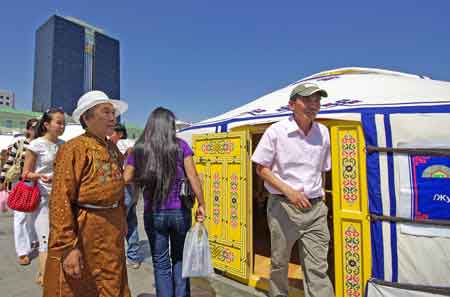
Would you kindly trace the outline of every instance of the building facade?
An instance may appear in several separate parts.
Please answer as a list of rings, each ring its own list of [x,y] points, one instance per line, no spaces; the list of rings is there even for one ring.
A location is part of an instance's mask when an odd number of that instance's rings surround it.
[[[120,46],[119,41],[106,35],[103,30],[99,29],[74,18],[54,15],[36,31],[35,60],[33,94],[33,102],[32,107],[33,111],[43,112],[51,107],[61,107],[70,115],[75,108],[78,98],[84,93],[91,90],[100,90],[106,93],[111,98],[120,98]]]
[[[24,131],[26,127],[26,123],[29,119],[34,118],[40,118],[42,114],[38,112],[33,112],[15,109],[10,107],[0,107],[0,134],[9,134],[20,133]]]
[[[15,95],[13,92],[4,90],[0,90],[0,108],[2,107],[6,107],[15,108]]]
[[[34,118],[41,119],[42,113],[38,112],[34,112],[23,110],[14,109],[10,107],[0,107],[0,135],[13,135],[19,133],[23,133],[26,127],[26,123],[29,119]],[[129,139],[135,139],[139,137],[143,131],[143,129],[134,124],[130,123],[124,123],[127,130]],[[66,124],[76,125],[76,123],[71,117],[66,115]]]

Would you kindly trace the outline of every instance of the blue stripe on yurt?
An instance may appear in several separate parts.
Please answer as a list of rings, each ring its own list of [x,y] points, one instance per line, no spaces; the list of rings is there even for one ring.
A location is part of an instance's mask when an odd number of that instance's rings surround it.
[[[335,113],[378,113],[382,114],[391,113],[406,113],[404,114],[413,113],[448,113],[450,110],[450,105],[447,104],[443,105],[431,105],[427,106],[423,105],[413,106],[385,106],[375,107],[351,108],[339,110],[324,110],[320,111],[320,114]]]
[[[369,209],[370,213],[378,214],[382,214],[382,208],[380,184],[380,178],[379,155],[378,153],[367,154],[366,163],[367,171],[369,202]],[[371,225],[372,265],[372,276],[384,280],[384,257],[383,244],[382,221],[373,221]],[[366,145],[370,145],[377,146],[377,133],[375,119],[375,114],[371,113],[363,113],[361,119],[366,142]]]
[[[367,155],[366,162],[368,178],[369,206],[369,211],[374,214],[381,215],[383,214],[382,207],[380,177],[379,152],[375,152]],[[375,122],[375,114],[368,114],[364,113],[362,116],[362,122],[366,144],[367,145],[378,146],[376,125]]]
[[[370,226],[371,228],[371,232],[372,262],[372,276],[376,278],[384,280],[384,261],[383,240],[382,221],[372,221]]]
[[[390,216],[396,217],[396,206],[395,183],[394,162],[393,153],[387,153],[388,177],[389,186],[390,212]],[[397,244],[397,240],[396,223],[390,223],[391,243],[392,267],[392,281],[397,283],[398,279],[398,265]],[[390,115],[385,115],[384,120],[385,129],[386,133],[386,147],[393,147],[392,140],[392,132],[390,120]]]
[[[450,112],[450,107],[449,103],[444,105],[432,105],[424,106],[426,105],[412,106],[409,105],[405,106],[386,106],[374,107],[352,108],[336,110],[321,110],[319,114],[329,114],[352,113],[384,113],[382,114],[391,113],[446,113]],[[257,116],[230,118],[225,120],[212,122],[208,123],[191,126],[180,130],[181,132],[198,129],[200,128],[215,127],[218,125],[227,125],[231,123],[245,121],[262,119],[273,118],[281,118],[290,115],[290,113],[274,113],[272,114],[268,114]]]

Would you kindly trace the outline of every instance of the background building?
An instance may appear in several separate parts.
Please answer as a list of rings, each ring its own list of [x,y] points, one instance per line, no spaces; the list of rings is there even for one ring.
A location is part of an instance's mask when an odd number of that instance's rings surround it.
[[[104,31],[74,18],[54,15],[36,30],[35,60],[32,110],[42,112],[51,107],[61,107],[70,115],[75,108],[78,98],[87,91],[95,89],[105,92],[112,98],[120,98],[120,59],[119,55],[120,49],[119,41],[104,34]]]
[[[27,121],[32,118],[41,118],[42,114],[41,112],[33,112],[22,110],[15,109],[8,107],[0,107],[0,135],[6,135],[10,134],[23,133],[25,129]],[[143,131],[143,129],[131,123],[125,123],[126,128],[130,139],[134,139],[138,138]],[[70,116],[66,116],[66,127],[69,125],[78,125],[74,121]]]
[[[21,110],[14,109],[10,107],[0,107],[0,135],[3,134],[19,133],[23,132],[26,126],[27,121],[32,118],[40,118],[42,114],[38,112],[33,112]]]
[[[130,139],[136,139],[142,134],[143,130],[142,128],[135,125],[131,123],[124,123],[125,126],[127,131],[128,137]]]
[[[13,92],[8,91],[4,90],[0,90],[0,108],[2,107],[6,107],[15,108],[15,96]]]

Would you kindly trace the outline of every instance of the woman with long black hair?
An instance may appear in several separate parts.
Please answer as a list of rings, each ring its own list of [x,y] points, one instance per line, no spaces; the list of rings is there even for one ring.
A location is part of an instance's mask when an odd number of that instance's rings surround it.
[[[186,234],[192,224],[191,210],[183,204],[180,194],[181,182],[186,176],[197,198],[198,206],[196,213],[196,221],[203,221],[205,216],[205,205],[201,183],[196,170],[193,159],[193,151],[185,141],[176,137],[175,116],[170,110],[158,106],[151,114],[144,130],[134,147],[133,153],[128,157],[124,175],[125,182],[134,182],[143,190],[144,204],[144,224],[151,248],[155,278],[156,296],[161,297],[179,297],[190,296],[190,290],[189,279],[182,279],[182,262],[183,248]]]

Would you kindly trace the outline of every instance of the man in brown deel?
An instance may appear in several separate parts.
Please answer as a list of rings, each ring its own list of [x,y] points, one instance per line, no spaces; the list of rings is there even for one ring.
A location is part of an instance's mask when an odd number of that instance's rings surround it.
[[[127,104],[123,101],[109,99],[107,95],[100,91],[91,91],[81,96],[72,117],[81,123],[86,133],[69,141],[60,148],[56,157],[53,181],[53,188],[49,204],[50,228],[48,254],[44,283],[44,297],[130,297],[130,292],[128,286],[123,239],[126,234],[126,215],[124,203],[124,183],[122,173],[123,157],[115,145],[105,137],[111,135],[116,123],[116,117],[127,110]]]

